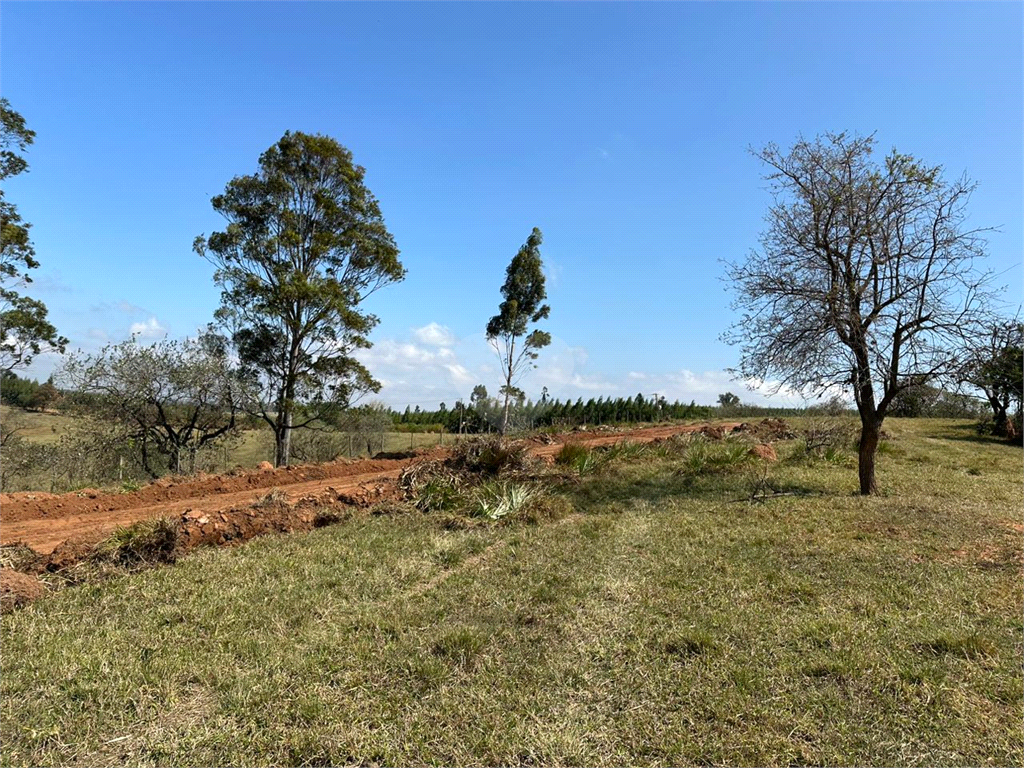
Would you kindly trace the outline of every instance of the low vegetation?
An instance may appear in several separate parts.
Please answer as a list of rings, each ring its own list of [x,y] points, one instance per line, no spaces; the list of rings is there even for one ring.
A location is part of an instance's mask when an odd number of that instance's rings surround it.
[[[299,535],[260,538],[238,548],[196,550],[175,563],[57,592],[5,617],[2,628],[5,667],[0,708],[4,764],[508,764],[1019,764],[1022,760],[1022,625],[1019,449],[977,434],[968,422],[890,419],[879,462],[879,496],[859,497],[854,445],[838,441],[846,465],[806,448],[808,423],[797,424],[797,438],[775,443],[778,463],[749,454],[756,438],[695,439],[594,450],[602,469],[581,476],[564,463],[477,473],[443,464],[409,482],[410,495],[442,477],[458,477],[451,507],[424,513],[405,503]],[[755,467],[769,474],[773,491],[749,501]]]

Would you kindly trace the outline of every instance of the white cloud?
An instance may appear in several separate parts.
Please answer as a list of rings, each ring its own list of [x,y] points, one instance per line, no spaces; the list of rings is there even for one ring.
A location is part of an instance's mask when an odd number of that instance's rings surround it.
[[[503,383],[492,351],[482,333],[456,340],[447,328],[433,323],[412,330],[411,340],[386,339],[378,340],[371,349],[358,351],[356,355],[383,385],[379,398],[395,407],[403,408],[408,404],[434,409],[441,400],[451,406],[456,400],[468,398],[474,384],[483,384],[494,395]],[[686,369],[663,372],[626,371],[614,374],[592,369],[587,349],[569,345],[556,337],[550,346],[541,351],[535,368],[527,373],[518,384],[535,400],[546,386],[550,396],[561,400],[597,397],[634,397],[639,390],[646,396],[658,394],[670,401],[691,402],[707,405],[714,404],[719,394],[730,390],[747,403],[797,407],[806,404],[800,395],[787,387],[772,395],[773,382],[738,381],[723,369],[697,372]]]
[[[133,323],[130,327],[129,331],[133,336],[137,335],[141,339],[155,339],[166,335],[167,329],[159,323],[155,317],[151,316],[147,321]]]
[[[427,325],[420,328],[413,329],[413,335],[416,340],[423,344],[441,347],[451,347],[456,343],[456,339],[450,329],[435,322],[432,322]]]
[[[462,364],[450,364],[445,366],[451,375],[453,380],[465,385],[474,384],[474,378],[470,372]]]

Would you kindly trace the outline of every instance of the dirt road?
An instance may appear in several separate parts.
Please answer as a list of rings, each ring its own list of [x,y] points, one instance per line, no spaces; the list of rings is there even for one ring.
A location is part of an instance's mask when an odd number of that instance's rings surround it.
[[[276,488],[291,501],[329,491],[347,497],[355,504],[373,497],[380,486],[394,483],[405,466],[444,454],[441,450],[411,458],[366,460],[358,462],[339,462],[184,479],[180,482],[158,481],[132,493],[105,493],[89,490],[69,494],[21,493],[0,495],[0,544],[22,543],[43,554],[48,554],[66,541],[99,541],[119,526],[145,519],[179,515],[186,512],[214,513],[251,504]],[[542,458],[552,459],[564,442],[574,441],[593,446],[610,445],[620,441],[649,442],[703,429],[708,424],[669,426],[619,432],[578,432],[560,436],[551,444],[531,444],[531,453]],[[730,432],[737,423],[713,425]]]

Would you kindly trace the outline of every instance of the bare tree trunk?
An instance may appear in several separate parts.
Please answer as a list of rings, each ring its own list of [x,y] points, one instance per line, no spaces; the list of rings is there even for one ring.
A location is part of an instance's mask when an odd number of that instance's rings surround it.
[[[1008,405],[1005,405],[996,397],[989,396],[989,401],[993,411],[993,434],[1002,437],[1007,437],[1008,415]]]
[[[282,428],[283,432],[282,437],[282,443],[283,459],[277,466],[289,466],[290,458],[292,431],[292,413],[290,404],[289,404],[284,415]]]
[[[500,434],[503,438],[506,433],[508,424],[510,405],[510,395],[506,392],[504,404],[502,420],[500,428]]]
[[[278,421],[280,432],[276,460],[276,466],[289,466],[291,450],[291,438],[296,381],[296,371],[298,367],[298,356],[299,346],[298,337],[293,335],[289,351],[287,375],[283,385],[282,400],[278,415]]]
[[[859,478],[861,495],[871,495],[877,492],[875,477],[875,459],[880,436],[881,422],[872,414],[862,415],[862,429],[859,446]]]
[[[511,391],[511,384],[514,372],[513,367],[515,344],[515,338],[513,335],[507,347],[507,358],[504,362],[505,366],[506,381],[506,385],[504,389],[504,404],[500,432],[501,437],[505,437],[507,429],[509,414]]]
[[[274,463],[277,467],[282,466],[284,462],[284,458],[287,454],[288,447],[285,443],[285,433],[283,429],[283,423],[279,422],[275,427],[275,444]]]

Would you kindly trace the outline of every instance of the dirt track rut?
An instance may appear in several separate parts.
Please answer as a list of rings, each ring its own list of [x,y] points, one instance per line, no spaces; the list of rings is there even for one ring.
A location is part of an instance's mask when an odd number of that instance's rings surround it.
[[[340,466],[337,470],[309,467],[230,479],[220,476],[169,488],[164,494],[170,498],[155,500],[152,485],[134,494],[97,494],[84,503],[80,495],[18,494],[5,496],[0,509],[0,544],[22,543],[43,554],[48,554],[66,541],[100,540],[119,526],[145,519],[178,515],[187,511],[215,512],[252,504],[275,487],[293,502],[329,489],[341,493],[357,493],[361,489],[393,482],[404,468],[425,457],[407,459],[373,460]],[[531,454],[551,460],[566,441],[581,442],[593,446],[610,445],[620,441],[649,442],[700,429],[706,425],[675,425],[612,433],[575,433],[561,436],[554,444],[531,444]],[[297,478],[317,471],[329,476],[295,482]],[[728,430],[737,424],[715,424]],[[241,490],[229,490],[240,485],[250,485]],[[195,495],[188,495],[194,486]]]

